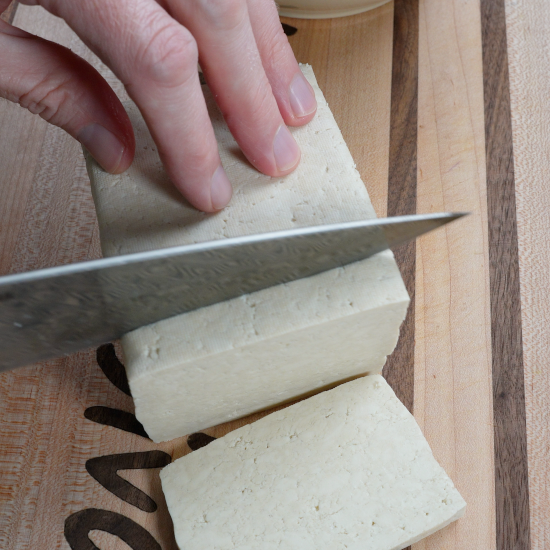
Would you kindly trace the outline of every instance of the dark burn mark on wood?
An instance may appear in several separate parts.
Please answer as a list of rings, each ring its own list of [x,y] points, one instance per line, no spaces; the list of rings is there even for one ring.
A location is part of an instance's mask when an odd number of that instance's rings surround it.
[[[531,549],[526,424],[520,290],[513,148],[506,29],[505,0],[482,0],[481,5],[487,180],[488,230],[489,239],[492,357],[495,470],[496,547],[502,549],[527,550]]]
[[[124,365],[120,361],[116,355],[115,349],[113,344],[109,343],[101,346],[97,350],[96,355],[97,363],[110,382],[127,395],[131,396],[131,393]]]
[[[394,24],[391,103],[388,202],[388,217],[416,213],[417,179],[418,71],[419,6],[418,0],[395,0],[394,9]],[[414,346],[416,245],[413,241],[395,249],[395,256],[411,300],[406,318],[401,328],[400,336],[397,346],[384,367],[383,375],[405,406],[412,412],[414,397]]]
[[[64,531],[65,538],[72,550],[100,550],[89,538],[89,532],[93,530],[100,530],[116,536],[123,541],[133,550],[162,550],[161,546],[148,531],[132,520],[115,512],[92,508],[88,508],[73,514],[65,520]]]
[[[200,448],[204,447],[216,439],[215,437],[207,435],[207,434],[199,432],[200,433],[195,433],[188,436],[187,441],[188,446],[194,451]]]
[[[282,23],[282,27],[284,32],[287,36],[292,36],[297,33],[298,29],[297,28],[292,26],[285,23]]]
[[[84,415],[87,419],[100,424],[117,428],[127,432],[133,433],[149,439],[149,438],[142,425],[133,414],[124,411],[103,406],[95,406],[87,408],[84,412]]]
[[[145,512],[151,513],[157,511],[157,503],[145,493],[117,474],[119,470],[161,468],[171,463],[171,456],[161,451],[149,451],[109,455],[90,459],[86,463],[86,469],[91,476],[110,492],[121,499]]]
[[[119,470],[161,468],[172,462],[169,454],[157,450],[152,451],[109,455],[90,459],[86,463],[86,469],[91,476],[115,496],[145,512],[156,512],[157,503],[148,495],[117,474]],[[90,508],[72,514],[65,520],[64,535],[72,550],[101,550],[89,539],[89,531],[100,530],[118,537],[134,550],[162,550],[158,543],[147,530],[132,520],[118,513],[99,509]],[[132,413],[103,406],[94,406],[86,409],[83,414],[87,419],[100,424],[113,427],[148,438],[142,425]],[[131,394],[124,366],[118,359],[113,344],[106,344],[97,349],[96,358],[99,366],[110,381],[119,389],[128,395]]]

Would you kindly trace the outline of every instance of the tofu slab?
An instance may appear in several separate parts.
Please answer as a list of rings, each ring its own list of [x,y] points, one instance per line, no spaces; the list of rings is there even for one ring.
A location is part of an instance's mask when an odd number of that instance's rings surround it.
[[[198,550],[276,550],[400,550],[450,523],[464,514],[465,503],[450,479],[436,461],[416,422],[380,375],[372,375],[347,383],[267,416],[257,422],[245,426],[176,461],[161,471],[162,486],[173,522],[178,547]]]
[[[122,339],[126,368],[139,419],[154,442],[170,439],[243,416],[363,373],[379,373],[394,347],[410,300],[390,250],[368,260],[194,311],[134,331]],[[231,204],[219,214],[204,214],[190,207],[169,181],[141,115],[134,105],[127,106],[136,134],[136,158],[131,168],[123,175],[108,175],[87,155],[87,165],[98,216],[103,254],[109,256],[251,234],[376,217],[367,193],[341,134],[309,66],[302,69],[316,91],[319,112],[306,127],[290,129],[302,150],[302,162],[295,172],[283,178],[272,178],[259,173],[247,163],[232,137],[207,87],[203,90],[218,142],[222,162],[235,189]]]

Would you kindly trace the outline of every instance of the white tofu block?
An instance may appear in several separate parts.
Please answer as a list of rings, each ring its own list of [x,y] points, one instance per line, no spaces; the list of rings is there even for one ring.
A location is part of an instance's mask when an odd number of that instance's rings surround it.
[[[254,423],[245,426],[176,461],[161,471],[162,486],[174,525],[176,540],[181,549],[208,550],[280,550],[399,550],[442,528],[463,515],[465,503],[450,479],[434,458],[427,443],[414,419],[380,375],[372,375],[345,384],[269,415]]]
[[[410,300],[390,250],[367,260],[178,316],[134,331],[122,339],[126,368],[139,419],[154,442],[170,439],[243,416],[363,373],[379,373],[394,347]],[[207,87],[203,89],[219,145],[222,162],[235,189],[231,204],[219,214],[204,214],[190,207],[169,181],[145,124],[135,106],[127,105],[136,133],[136,158],[131,168],[122,175],[107,175],[88,155],[87,162],[98,216],[103,254],[107,256],[298,227],[343,222],[375,217],[368,194],[310,67],[302,68],[315,90],[319,107],[316,116],[306,127],[290,129],[302,150],[302,162],[295,172],[283,178],[272,178],[259,173],[247,163],[232,137]]]

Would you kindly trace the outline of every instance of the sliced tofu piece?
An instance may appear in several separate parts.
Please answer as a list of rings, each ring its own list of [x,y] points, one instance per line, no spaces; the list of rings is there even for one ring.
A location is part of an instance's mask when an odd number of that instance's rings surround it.
[[[267,416],[256,422],[245,426],[176,461],[161,471],[161,479],[179,547],[197,550],[254,550],[258,549],[313,550],[400,550],[450,523],[464,514],[465,503],[450,479],[434,458],[427,443],[414,419],[380,375],[372,375],[347,383]]]
[[[127,374],[136,406],[136,415],[154,441],[166,440],[243,416],[363,373],[379,373],[397,341],[400,325],[405,316],[409,298],[390,250],[367,260],[284,285],[263,290],[138,329],[122,338]],[[369,198],[337,125],[309,67],[302,68],[315,90],[319,107],[316,116],[306,127],[290,129],[303,152],[299,169],[284,178],[272,178],[259,173],[247,163],[229,131],[207,87],[204,91],[224,166],[235,188],[231,204],[219,214],[204,214],[190,207],[169,181],[143,119],[134,105],[127,106],[136,132],[136,160],[124,175],[107,175],[88,155],[87,162],[98,216],[103,254],[108,256],[304,226],[326,224],[376,217]]]

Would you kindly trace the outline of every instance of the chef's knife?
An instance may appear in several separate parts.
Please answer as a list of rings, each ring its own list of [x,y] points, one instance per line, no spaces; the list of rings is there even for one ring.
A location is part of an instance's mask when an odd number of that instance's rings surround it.
[[[279,284],[314,275],[327,270],[365,259],[374,254],[407,241],[465,215],[461,213],[444,213],[368,220],[288,230],[125,255],[0,277],[0,371],[67,354],[115,339],[134,329],[163,319]]]

